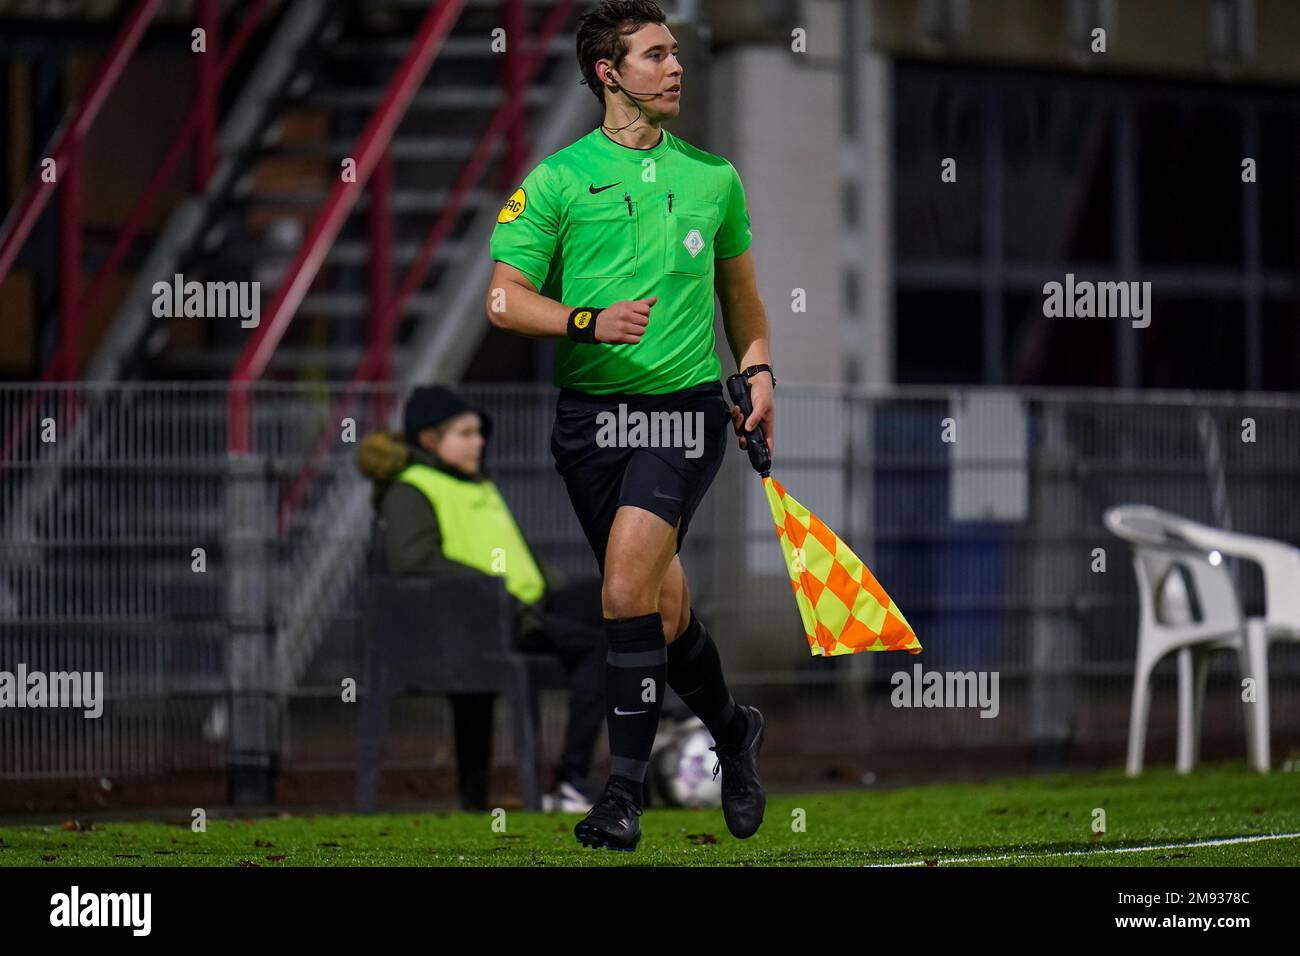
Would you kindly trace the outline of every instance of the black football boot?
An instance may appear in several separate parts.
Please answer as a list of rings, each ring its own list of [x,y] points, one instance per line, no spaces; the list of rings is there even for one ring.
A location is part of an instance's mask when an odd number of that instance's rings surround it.
[[[581,845],[592,848],[606,848],[624,851],[634,851],[641,837],[639,818],[642,812],[631,795],[616,783],[607,784],[604,791],[589,813],[575,826],[574,835]]]
[[[748,838],[757,831],[763,820],[766,802],[765,793],[758,776],[757,759],[762,746],[766,724],[765,718],[756,707],[745,705],[748,721],[747,731],[739,746],[732,750],[716,746],[710,748],[719,757],[714,769],[715,779],[720,765],[722,772],[722,802],[725,820],[731,834],[740,839]]]

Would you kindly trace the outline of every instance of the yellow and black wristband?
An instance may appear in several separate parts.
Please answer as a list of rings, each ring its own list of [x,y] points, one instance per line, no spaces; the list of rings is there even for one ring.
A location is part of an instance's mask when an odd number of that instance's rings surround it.
[[[568,319],[567,335],[570,340],[581,343],[596,344],[596,321],[598,316],[603,309],[591,307],[580,307],[571,312]]]

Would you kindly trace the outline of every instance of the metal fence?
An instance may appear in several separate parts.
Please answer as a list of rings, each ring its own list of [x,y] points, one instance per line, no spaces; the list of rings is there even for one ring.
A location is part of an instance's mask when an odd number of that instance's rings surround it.
[[[814,659],[806,647],[759,479],[733,449],[692,527],[683,552],[694,605],[720,645],[734,693],[771,711],[774,732],[764,756],[806,775],[817,765],[905,751],[912,758],[1001,750],[1014,753],[1118,752],[1126,733],[1137,615],[1129,553],[1100,525],[1104,508],[1123,502],[1149,503],[1209,523],[1299,542],[1300,401],[1282,397],[960,389],[818,390],[781,387],[775,476],[863,556],[917,631],[925,652]],[[107,702],[99,720],[64,709],[0,709],[0,779],[144,776],[241,766],[257,771],[351,769],[358,710],[340,700],[340,681],[358,675],[366,633],[359,609],[372,519],[371,488],[354,467],[355,444],[370,429],[386,426],[403,397],[380,387],[342,405],[343,386],[316,384],[253,387],[253,453],[228,456],[225,385],[0,386],[0,671],[102,671]],[[548,452],[555,390],[539,385],[465,386],[496,422],[485,461],[535,551],[573,575],[597,572]],[[998,718],[982,720],[976,710],[893,708],[890,676],[918,665],[930,670],[987,670],[1000,674]],[[451,766],[446,708],[440,703],[404,702],[395,715],[387,766]],[[1223,654],[1211,670],[1205,733],[1245,744],[1234,659]],[[1294,645],[1272,652],[1274,740],[1300,733],[1300,661]],[[1152,729],[1153,746],[1172,733],[1172,661],[1160,672]],[[543,739],[556,750],[563,717],[562,696],[547,695]],[[1261,606],[1260,580],[1244,566],[1239,577],[1248,611]],[[510,754],[507,721],[499,721],[499,762]]]

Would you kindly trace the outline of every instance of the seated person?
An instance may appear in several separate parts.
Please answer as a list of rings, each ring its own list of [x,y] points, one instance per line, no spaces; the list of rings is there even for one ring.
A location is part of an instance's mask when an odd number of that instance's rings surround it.
[[[400,574],[484,573],[500,576],[500,559],[505,556],[504,579],[516,609],[516,648],[525,651],[557,654],[568,675],[571,692],[563,755],[544,808],[586,813],[590,808],[588,773],[595,741],[603,725],[605,647],[599,578],[567,583],[561,571],[536,560],[502,497],[483,467],[483,453],[492,428],[491,418],[442,385],[416,388],[404,408],[404,430],[400,433],[378,432],[365,436],[357,452],[358,466],[375,484],[374,499],[385,529],[388,570]],[[457,694],[451,696],[462,806],[466,809],[487,809],[493,694]]]

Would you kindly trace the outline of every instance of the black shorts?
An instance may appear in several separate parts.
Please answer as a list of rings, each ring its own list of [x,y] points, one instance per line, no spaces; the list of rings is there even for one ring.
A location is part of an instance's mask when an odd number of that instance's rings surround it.
[[[675,552],[679,552],[692,517],[718,471],[726,449],[731,414],[718,380],[663,395],[621,394],[598,395],[561,388],[550,443],[556,469],[565,482],[571,502],[603,574],[608,537],[618,508],[628,504],[654,513],[675,526],[680,518]],[[655,412],[681,412],[682,426],[657,436],[607,429],[603,438],[615,437],[616,443],[598,443],[602,424],[621,419],[628,424],[633,413],[644,412],[648,418]],[[611,412],[613,419],[597,419],[600,412]],[[685,428],[687,413],[692,415],[690,428]],[[620,404],[626,405],[626,415],[620,416]]]

